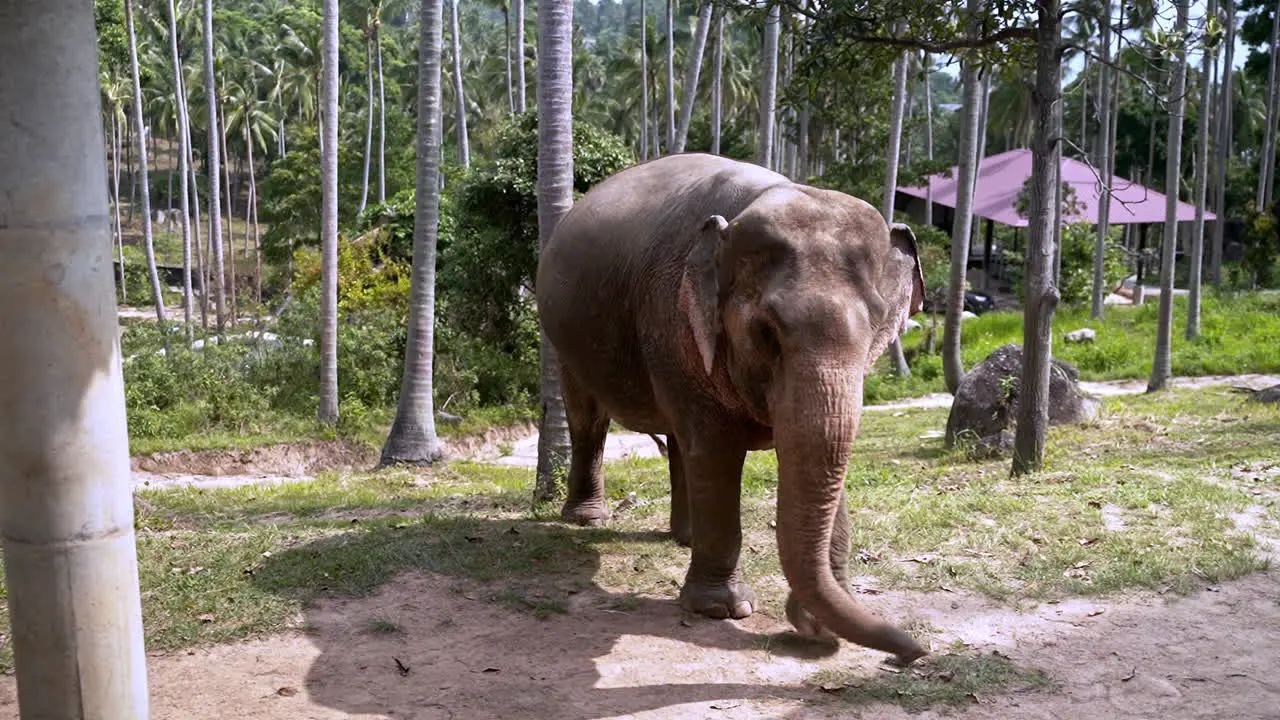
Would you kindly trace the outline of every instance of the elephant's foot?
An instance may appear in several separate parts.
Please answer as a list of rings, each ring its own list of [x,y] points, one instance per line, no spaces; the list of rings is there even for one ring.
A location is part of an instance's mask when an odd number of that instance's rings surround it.
[[[800,635],[822,640],[838,641],[838,636],[826,628],[806,610],[799,605],[794,593],[789,593],[786,605],[786,617]]]
[[[607,505],[601,500],[591,500],[578,502],[566,501],[561,512],[561,517],[564,522],[585,526],[602,526],[610,519],[611,514]]]
[[[754,593],[749,586],[739,580],[735,579],[727,583],[710,584],[687,579],[679,594],[680,605],[684,610],[698,613],[716,619],[740,619],[748,617],[752,614],[756,599]]]

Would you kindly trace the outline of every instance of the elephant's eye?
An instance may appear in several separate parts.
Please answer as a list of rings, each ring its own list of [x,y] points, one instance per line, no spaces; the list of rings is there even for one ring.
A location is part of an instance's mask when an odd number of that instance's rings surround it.
[[[753,345],[764,355],[777,358],[781,353],[781,348],[775,325],[771,318],[762,313],[753,318],[750,331]]]

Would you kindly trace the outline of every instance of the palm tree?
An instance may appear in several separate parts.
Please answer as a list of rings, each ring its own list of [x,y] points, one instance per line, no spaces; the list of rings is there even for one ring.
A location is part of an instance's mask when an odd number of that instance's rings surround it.
[[[213,259],[213,282],[215,286],[215,323],[217,335],[221,339],[224,329],[226,302],[226,291],[220,210],[220,153],[218,128],[217,93],[215,81],[213,21],[212,0],[204,0],[204,75],[205,95],[208,117],[207,131],[208,141],[208,152],[205,159],[208,171],[209,223],[208,243]]]
[[[121,177],[120,162],[121,147],[123,140],[122,128],[128,122],[124,107],[130,92],[130,83],[113,72],[103,70],[100,74],[100,83],[103,94],[103,106],[110,119],[112,164],[111,168],[112,190],[111,196],[114,221],[113,230],[118,254],[120,302],[127,303],[127,297],[120,203],[120,181]]]
[[[1185,332],[1186,340],[1196,340],[1200,334],[1200,311],[1205,222],[1204,216],[1207,190],[1208,168],[1210,163],[1209,146],[1210,129],[1208,119],[1211,97],[1211,63],[1216,57],[1216,46],[1211,48],[1206,45],[1202,47],[1202,57],[1200,79],[1200,119],[1197,125],[1197,142],[1194,195],[1195,215],[1190,254],[1190,263],[1187,322]],[[1211,18],[1217,15],[1217,0],[1209,0],[1205,21],[1206,29]]]
[[[372,19],[370,18],[365,31],[366,49],[366,79],[367,83],[366,100],[366,128],[362,175],[361,199],[357,214],[362,216],[366,208],[369,192],[373,129],[373,123],[375,106],[374,101],[373,59],[372,38]]]
[[[1259,186],[1256,201],[1257,208],[1262,212],[1270,204],[1274,196],[1275,158],[1277,151],[1277,136],[1280,131],[1276,128],[1280,123],[1280,6],[1272,10],[1273,19],[1270,46],[1270,57],[1267,86],[1266,124],[1261,154],[1259,177]]]
[[[711,16],[713,8],[712,0],[702,0],[691,53],[687,58],[682,100],[679,112],[679,118],[673,150],[675,153],[683,152],[686,142],[694,104],[705,46],[710,27]]]
[[[716,35],[713,59],[712,96],[711,115],[711,146],[710,150],[712,154],[720,154],[723,101],[724,31],[724,13],[723,9],[716,13]]]
[[[515,24],[516,28],[516,111],[522,115],[527,109],[527,99],[525,61],[526,54],[525,37],[525,5],[524,0],[515,0],[516,14]]]
[[[957,203],[952,235],[950,277],[945,311],[942,352],[945,386],[948,392],[955,393],[965,373],[961,353],[961,325],[969,248],[973,216],[973,196],[977,171],[983,81],[979,77],[979,69],[976,57],[964,61],[961,73],[964,94],[963,98],[957,174]],[[972,37],[980,30],[976,19],[981,8],[981,0],[969,0],[968,7],[973,19],[968,32]]]
[[[1109,230],[1110,201],[1114,162],[1114,150],[1110,145],[1111,127],[1111,84],[1108,80],[1111,56],[1110,48],[1111,10],[1110,0],[1103,0],[1099,21],[1102,27],[1101,39],[1102,59],[1099,65],[1099,82],[1101,94],[1099,105],[1099,124],[1097,144],[1097,165],[1103,185],[1099,203],[1094,254],[1091,300],[1091,318],[1102,319],[1104,311],[1104,293],[1106,246]]]
[[[1161,288],[1155,354],[1148,392],[1164,390],[1171,373],[1171,355],[1174,266],[1178,224],[1176,218],[1181,165],[1181,149],[1184,108],[1186,54],[1185,41],[1179,45],[1173,66],[1168,95],[1169,119],[1166,173],[1166,218],[1163,242],[1160,281]],[[1177,11],[1175,37],[1185,37],[1186,32],[1189,0],[1174,0]]]
[[[457,137],[459,161],[465,169],[470,165],[470,154],[467,129],[467,110],[463,84],[461,40],[458,17],[458,0],[452,0],[450,5],[451,11],[451,32],[453,55],[454,76],[455,122]]]
[[[542,0],[538,9],[538,74],[537,95],[538,117],[538,218],[540,246],[546,247],[559,220],[569,211],[573,201],[572,36],[573,0]],[[559,496],[558,479],[564,474],[569,452],[568,426],[559,381],[559,363],[544,331],[541,335],[540,358],[541,414],[535,499],[550,502]]]
[[[675,143],[675,79],[674,16],[675,0],[666,0],[666,19],[665,23],[667,60],[666,65],[666,131],[663,152],[658,154],[672,153]]]
[[[929,162],[934,161],[933,108],[931,86],[932,59],[930,53],[923,53],[922,64],[924,101],[926,117],[925,128],[925,135],[926,157]],[[929,181],[926,188],[926,197],[924,213],[924,224],[929,226],[933,225],[933,199],[932,182]]]
[[[443,0],[422,0],[420,25],[416,200],[411,296],[404,368],[396,417],[382,452],[381,463],[385,465],[396,463],[432,464],[442,457],[442,447],[436,432],[433,403],[433,380],[436,254],[439,222],[439,164],[441,141],[441,58],[443,50]]]
[[[339,15],[338,0],[323,0],[322,72],[322,121],[321,172],[322,179],[321,240],[322,247],[321,288],[320,388],[318,418],[321,423],[332,424],[337,422],[339,414],[337,364],[337,282],[338,230],[337,202],[338,82],[338,33]]]
[[[1218,108],[1220,108],[1218,125],[1216,177],[1214,206],[1218,217],[1214,224],[1211,248],[1210,273],[1211,281],[1215,286],[1220,285],[1225,225],[1225,194],[1234,120],[1233,65],[1235,34],[1235,1],[1226,1],[1225,6],[1226,35],[1222,79],[1220,85]]]
[[[144,248],[153,292],[157,321],[163,328],[166,318],[162,293],[155,259],[150,208],[149,181],[146,140],[147,132],[144,117],[133,9],[133,0],[126,0],[125,11],[128,36],[133,92],[133,100],[141,186],[141,199],[144,233]]]
[[[895,64],[894,83],[894,92],[891,109],[888,145],[886,156],[886,169],[883,204],[883,212],[886,223],[893,224],[894,202],[897,183],[903,121],[905,112],[908,63],[908,56],[905,52]],[[896,371],[900,376],[909,376],[910,372],[899,338],[895,334],[889,348]]]
[[[761,88],[759,100],[759,129],[760,133],[758,163],[766,168],[777,169],[773,163],[776,114],[776,102],[779,38],[781,22],[780,5],[774,4],[769,7],[764,29],[763,58],[764,64],[761,75]]]
[[[180,193],[181,228],[183,239],[183,283],[184,293],[183,300],[184,320],[188,345],[194,340],[193,317],[192,256],[188,175],[190,170],[188,162],[189,154],[188,139],[186,129],[188,124],[185,99],[180,91],[182,86],[177,81],[183,72],[178,47],[177,18],[174,0],[169,0],[168,7],[170,45],[175,83],[175,107],[177,114],[177,133],[179,137]]]
[[[648,160],[650,156],[649,105],[648,50],[648,17],[646,0],[640,0],[641,27],[640,40],[641,116],[641,161]]]

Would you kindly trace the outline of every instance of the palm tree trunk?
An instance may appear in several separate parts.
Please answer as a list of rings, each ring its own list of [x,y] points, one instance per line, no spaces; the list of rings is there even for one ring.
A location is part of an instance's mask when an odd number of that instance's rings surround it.
[[[226,117],[225,107],[220,105],[219,128],[223,159],[227,214],[226,219],[227,241],[226,245],[229,275],[229,287],[228,298],[229,320],[233,330],[238,321],[237,286],[236,255],[234,228],[234,200],[231,185],[231,165],[227,140],[225,122]]]
[[[1202,48],[1200,87],[1200,119],[1197,129],[1197,143],[1194,192],[1195,216],[1191,242],[1187,324],[1185,334],[1186,340],[1196,340],[1200,334],[1201,286],[1202,282],[1202,265],[1204,249],[1205,214],[1208,173],[1210,163],[1209,142],[1210,130],[1207,117],[1210,112],[1211,90],[1211,62],[1216,53],[1216,48]],[[1212,16],[1217,15],[1217,0],[1209,0],[1207,15]]]
[[[0,3],[0,97],[4,97],[0,135],[0,319],[4,338],[0,358],[0,433],[0,486],[6,593],[6,643],[15,661],[21,708],[6,712],[31,718],[148,718],[149,705],[123,382],[109,258],[101,242],[106,229],[106,176],[93,3],[68,0]],[[132,1],[126,7],[128,28],[133,30]]]
[[[154,299],[157,321],[163,329],[166,319],[162,291],[155,260],[150,207],[147,149],[145,140],[143,107],[133,14],[133,0],[125,0],[125,6],[133,90],[133,106],[138,144],[138,151],[140,178],[140,189],[144,235],[144,247]]]
[[[882,211],[887,224],[893,223],[897,179],[898,173],[903,122],[905,113],[908,64],[908,55],[904,52],[895,64],[893,103],[891,107],[888,148],[886,154],[886,171],[883,198]],[[905,358],[899,337],[895,335],[888,348],[897,374],[903,377],[910,376],[910,369]]]
[[[201,241],[203,237],[200,210],[200,199],[198,189],[198,174],[194,158],[194,148],[192,139],[189,107],[184,74],[178,77],[180,100],[183,106],[183,112],[187,120],[182,129],[186,144],[186,163],[188,167],[190,186],[190,203],[194,245],[193,252],[196,265],[196,274],[200,281],[201,330],[207,335],[208,327],[209,283],[207,255],[207,244]]]
[[[1111,109],[1110,86],[1108,77],[1111,54],[1110,34],[1111,20],[1111,0],[1104,0],[1101,41],[1102,59],[1099,65],[1099,83],[1101,87],[1101,96],[1099,106],[1099,125],[1097,145],[1097,169],[1103,181],[1102,192],[1099,199],[1091,294],[1091,319],[1102,319],[1104,312],[1104,295],[1106,244],[1108,239],[1113,160],[1113,152],[1110,146],[1111,121],[1110,116]]]
[[[759,125],[760,133],[758,163],[766,168],[775,169],[773,161],[773,148],[776,118],[776,102],[779,35],[781,22],[779,5],[773,4],[769,8],[764,28],[762,85],[760,94]]]
[[[502,9],[504,24],[505,58],[505,73],[507,97],[510,113],[515,114],[515,104],[514,83],[512,63],[511,20],[508,5],[504,3]]]
[[[1257,205],[1259,211],[1264,213],[1274,198],[1274,180],[1276,168],[1277,136],[1280,131],[1276,128],[1280,123],[1280,7],[1274,7],[1272,13],[1273,17],[1268,78],[1266,119],[1260,171]]]
[[[441,61],[443,41],[443,0],[422,0],[420,25],[417,169],[413,265],[405,362],[396,417],[382,452],[381,463],[385,465],[396,463],[431,464],[442,458],[442,447],[435,428],[433,389],[435,282],[440,197],[438,180],[441,145]]]
[[[540,246],[546,247],[559,220],[570,210],[573,200],[572,39],[573,0],[541,0],[537,20],[538,34],[538,217]],[[565,473],[569,452],[569,434],[559,379],[559,365],[555,352],[544,331],[541,335],[540,361],[541,415],[535,497],[539,501],[552,501],[561,495],[560,480]]]
[[[932,105],[931,82],[932,59],[930,53],[924,53],[922,65],[924,77],[924,100],[926,116],[925,141],[926,147],[926,157],[931,163],[934,159],[933,114]],[[924,211],[924,225],[933,226],[933,198],[932,179],[926,178],[926,203]]]
[[[707,38],[710,29],[713,6],[711,0],[702,0],[691,53],[687,58],[682,100],[679,112],[679,117],[673,152],[683,152],[685,147],[700,75],[701,66]]]
[[[1226,28],[1225,55],[1223,65],[1223,75],[1220,85],[1219,101],[1220,115],[1218,126],[1218,138],[1215,192],[1215,209],[1218,219],[1214,222],[1211,248],[1210,277],[1213,284],[1219,287],[1222,277],[1221,271],[1223,255],[1226,218],[1225,198],[1226,180],[1230,162],[1230,149],[1234,120],[1233,114],[1234,46],[1236,30],[1235,25],[1235,2],[1225,2]]]
[[[380,38],[380,22],[375,29],[376,61],[377,80],[379,100],[379,143],[378,186],[378,204],[386,204],[385,160],[386,156],[385,147],[386,132],[385,128],[386,114],[385,92],[382,59],[382,48]]]
[[[366,130],[362,174],[361,198],[357,215],[363,215],[367,206],[370,184],[370,172],[372,148],[374,106],[374,85],[372,67],[373,54],[370,43],[366,42],[366,72],[367,88],[366,119]]]
[[[676,115],[675,102],[674,20],[675,0],[666,0],[666,16],[665,23],[666,41],[665,46],[667,59],[666,66],[666,130],[664,146],[660,154],[669,154],[673,151],[675,144],[675,119]]]
[[[942,357],[945,387],[948,392],[955,393],[965,373],[961,353],[961,327],[966,279],[967,262],[973,222],[973,198],[977,167],[983,81],[979,77],[978,67],[972,62],[962,65],[961,77],[964,95],[962,109],[957,176],[957,202],[952,230],[950,277],[946,301],[942,348]],[[969,0],[968,8],[975,18],[981,9],[981,0]],[[969,27],[969,36],[975,36],[980,29],[975,23]]]
[[[523,114],[527,109],[527,100],[525,60],[526,55],[525,32],[525,5],[524,0],[516,0],[516,16],[515,20],[516,28],[516,112]]]
[[[724,10],[720,10],[716,17],[716,35],[713,59],[712,100],[710,125],[711,143],[710,152],[719,156],[721,149],[721,130],[723,106],[723,73],[724,51]]]
[[[245,127],[246,135],[247,160],[249,175],[249,204],[253,228],[253,234],[255,262],[255,298],[258,303],[262,303],[262,251],[260,231],[258,220],[258,199],[256,191],[256,182],[253,151],[253,137],[247,122]]]
[[[127,304],[127,298],[124,251],[120,206],[120,150],[122,142],[122,136],[116,108],[112,107],[111,111],[112,117],[112,149],[113,203],[114,225],[118,253],[120,300],[121,304]]]
[[[178,79],[182,73],[182,66],[178,50],[175,0],[169,0],[168,5],[170,47],[174,73],[176,94],[175,101],[177,116],[179,147],[181,229],[183,241],[183,304],[186,339],[189,347],[194,338],[191,234],[188,177],[189,170],[188,163],[189,152],[188,139],[184,130],[187,126],[185,99],[182,92],[182,84]]]
[[[323,0],[322,80],[321,91],[324,142],[321,155],[322,193],[321,234],[322,253],[321,264],[321,336],[320,341],[321,369],[318,419],[323,424],[335,424],[339,416],[337,362],[337,318],[338,194],[337,190],[338,80],[338,33],[339,15],[338,0]]]
[[[454,72],[455,125],[457,134],[459,161],[465,169],[470,167],[470,156],[467,125],[467,114],[463,82],[461,51],[461,40],[457,6],[459,0],[452,0],[450,5],[451,11],[451,31]]]
[[[1049,382],[1052,351],[1052,318],[1060,297],[1052,278],[1056,186],[1061,186],[1061,27],[1060,0],[1037,0],[1039,15],[1035,90],[1036,132],[1033,141],[1033,179],[1029,217],[1029,236],[1025,265],[1024,349],[1012,473],[1018,476],[1042,468],[1048,418]]]
[[[214,0],[204,0],[204,55],[205,63],[204,74],[208,120],[208,151],[206,162],[208,172],[209,218],[209,246],[213,259],[213,282],[215,286],[215,325],[218,338],[223,339],[226,305],[226,291],[220,210],[220,150],[219,146],[217,92],[214,73],[212,6]]]
[[[640,48],[641,82],[642,87],[641,102],[642,129],[641,136],[641,161],[647,161],[650,156],[650,89],[648,63],[647,28],[648,13],[646,0],[640,0],[641,28]]]
[[[1179,49],[1173,65],[1168,96],[1169,118],[1165,191],[1166,197],[1166,218],[1163,242],[1160,280],[1161,290],[1159,302],[1158,325],[1152,373],[1148,387],[1148,392],[1164,390],[1171,373],[1171,355],[1173,300],[1172,296],[1178,223],[1176,218],[1180,172],[1182,131],[1185,100],[1184,95],[1186,60],[1186,52],[1184,47]],[[1175,31],[1180,35],[1186,31],[1189,0],[1174,0],[1177,11]]]

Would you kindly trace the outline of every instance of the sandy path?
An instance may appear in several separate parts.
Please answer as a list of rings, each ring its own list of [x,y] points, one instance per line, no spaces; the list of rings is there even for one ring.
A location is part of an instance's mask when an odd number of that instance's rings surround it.
[[[1280,573],[1273,570],[1176,600],[1147,594],[1112,603],[1075,599],[1016,612],[983,597],[961,593],[888,593],[862,598],[869,606],[891,617],[915,616],[933,626],[935,650],[958,640],[985,654],[998,649],[1020,667],[1044,670],[1055,685],[1046,689],[1011,688],[979,693],[976,701],[955,710],[938,707],[913,715],[896,706],[846,700],[803,684],[822,668],[852,669],[867,684],[886,676],[876,665],[882,655],[844,644],[833,657],[804,657],[772,637],[787,625],[760,613],[742,622],[685,619],[671,598],[644,598],[623,610],[609,609],[610,593],[596,587],[569,597],[570,613],[542,621],[478,599],[474,586],[443,576],[406,575],[369,598],[326,601],[305,614],[309,632],[149,658],[152,716],[157,720],[431,719],[442,718],[729,718],[1006,718],[1277,718],[1280,706]],[[17,718],[13,678],[0,678],[0,718]],[[366,629],[372,617],[394,621],[398,632],[373,634]]]

